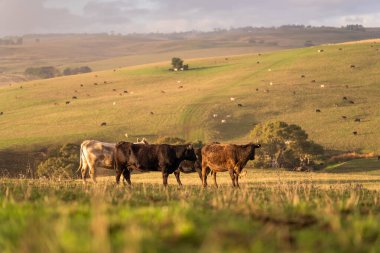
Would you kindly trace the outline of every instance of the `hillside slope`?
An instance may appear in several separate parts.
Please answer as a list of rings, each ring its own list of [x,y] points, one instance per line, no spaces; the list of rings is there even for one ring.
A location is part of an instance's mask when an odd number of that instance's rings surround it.
[[[72,142],[79,142],[84,139],[92,138],[107,141],[116,141],[124,139],[127,132],[130,141],[143,135],[151,140],[162,135],[183,137],[190,141],[201,140],[205,141],[244,142],[249,141],[249,132],[257,122],[276,119],[301,125],[309,134],[312,139],[330,149],[347,150],[363,150],[380,151],[380,132],[376,131],[380,121],[380,50],[380,44],[368,43],[335,45],[289,50],[259,55],[249,55],[226,58],[217,58],[189,61],[192,70],[184,72],[171,72],[167,70],[169,64],[153,64],[140,67],[132,67],[94,73],[19,84],[0,89],[0,111],[5,112],[0,117],[0,149],[13,148],[29,149],[55,143]],[[100,127],[101,122],[106,122],[108,126]],[[358,135],[353,135],[352,131],[357,131]],[[354,122],[358,118],[361,122]]]

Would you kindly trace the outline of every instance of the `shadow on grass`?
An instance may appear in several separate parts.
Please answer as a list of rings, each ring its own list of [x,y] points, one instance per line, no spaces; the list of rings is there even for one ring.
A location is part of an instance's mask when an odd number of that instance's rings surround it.
[[[212,123],[212,127],[214,130],[216,139],[221,141],[225,141],[233,139],[238,139],[247,135],[254,127],[256,121],[255,120],[253,115],[251,114],[244,114],[240,116],[228,119],[227,117],[225,124],[220,121]],[[248,123],[247,119],[251,119]]]

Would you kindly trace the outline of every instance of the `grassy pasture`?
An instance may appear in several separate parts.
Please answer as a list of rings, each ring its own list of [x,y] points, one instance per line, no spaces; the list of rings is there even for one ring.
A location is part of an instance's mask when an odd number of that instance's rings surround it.
[[[129,189],[122,186],[116,187],[113,182],[114,178],[105,178],[95,185],[91,184],[83,185],[78,181],[19,180],[0,179],[0,252],[7,252],[264,252],[378,252],[380,245],[380,201],[379,189],[380,172],[335,174],[331,173],[293,173],[281,171],[249,170],[247,176],[241,180],[241,189],[231,189],[229,176],[225,173],[218,174],[219,190],[210,186],[205,190],[201,188],[199,180],[195,174],[182,175],[184,187],[178,190],[174,177],[170,176],[168,189],[164,189],[161,184],[161,175],[157,173],[140,174],[132,175],[133,188]]]
[[[201,59],[188,61],[193,70],[182,72],[168,72],[169,63],[159,63],[136,67],[120,68],[88,74],[44,80],[39,80],[0,88],[0,111],[5,112],[0,118],[0,149],[20,148],[26,150],[48,145],[79,141],[91,138],[114,142],[124,139],[126,132],[132,141],[137,137],[144,136],[151,140],[164,135],[181,137],[190,141],[201,140],[205,141],[244,142],[250,141],[249,132],[256,123],[268,120],[281,120],[298,124],[306,130],[312,139],[330,149],[339,150],[350,150],[379,151],[380,143],[380,133],[376,130],[380,122],[380,106],[378,96],[380,92],[379,53],[380,44],[362,43],[345,45],[333,45],[281,51],[259,55],[255,54],[230,57]],[[107,122],[107,127],[100,127],[101,122]],[[359,135],[353,136],[352,131],[357,131]],[[231,97],[237,98],[234,102],[229,101]],[[353,122],[358,117],[362,122]],[[324,49],[323,53],[318,53],[318,49]],[[316,109],[320,109],[322,113],[316,113]],[[226,120],[225,124],[221,123],[222,118]],[[244,107],[237,107],[240,102]],[[219,114],[215,119],[212,114]],[[71,99],[74,95],[79,99]],[[69,106],[64,103],[70,101]]]

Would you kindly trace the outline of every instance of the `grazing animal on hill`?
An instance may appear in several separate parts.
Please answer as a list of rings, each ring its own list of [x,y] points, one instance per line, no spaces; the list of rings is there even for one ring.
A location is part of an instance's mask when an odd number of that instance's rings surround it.
[[[342,116],[343,119],[347,119],[347,116]]]
[[[305,78],[306,76],[305,75],[301,75],[301,78]]]
[[[81,143],[80,149],[80,163],[79,167],[77,171],[81,170],[81,174],[83,182],[86,183],[86,175],[88,170],[89,170],[91,178],[95,184],[96,180],[96,168],[114,169],[115,164],[114,163],[114,154],[116,143],[110,143],[102,142],[94,140],[86,140]],[[139,138],[135,144],[149,144],[144,137],[140,142]]]
[[[218,187],[216,180],[216,172],[222,172],[229,171],[234,188],[235,187],[239,187],[238,180],[240,174],[242,170],[246,165],[249,160],[254,160],[255,156],[255,149],[262,146],[258,144],[254,144],[250,143],[245,145],[223,144],[218,144],[214,143],[214,144],[205,145],[202,149],[202,176],[203,186],[206,187],[207,185],[207,173],[209,170],[213,172],[214,182],[215,186]]]
[[[178,167],[183,160],[196,161],[197,158],[192,145],[170,145],[166,144],[138,145],[127,142],[120,142],[116,144],[115,155],[115,162],[117,174],[116,178],[116,182],[119,183],[121,174],[123,175],[129,185],[131,185],[130,176],[131,170],[146,171],[161,171],[163,178],[163,185],[167,186],[168,175],[174,173],[178,183],[181,187],[182,184],[180,180]]]
[[[77,99],[77,97],[75,96],[73,96],[72,99]]]
[[[359,133],[357,131],[353,131],[353,134],[356,135]]]
[[[243,107],[243,105],[239,103],[239,104],[236,105],[239,107]]]
[[[81,87],[83,87],[83,84],[80,84]]]
[[[315,83],[316,83],[316,80],[313,80],[310,82]]]
[[[1,112],[0,111],[0,115],[3,115],[5,113]]]
[[[347,100],[347,96],[346,98],[344,95],[343,100]]]
[[[106,122],[102,122],[101,125],[102,126],[107,126],[107,123]]]
[[[350,68],[355,68],[357,66],[353,65],[350,65]]]
[[[361,122],[361,119],[360,118],[356,118],[355,121],[356,122]]]
[[[66,105],[70,104],[70,101],[66,101]]]
[[[319,113],[322,111],[320,109],[316,109],[316,112]]]
[[[351,101],[348,102],[351,104],[355,104],[355,102],[351,100]]]

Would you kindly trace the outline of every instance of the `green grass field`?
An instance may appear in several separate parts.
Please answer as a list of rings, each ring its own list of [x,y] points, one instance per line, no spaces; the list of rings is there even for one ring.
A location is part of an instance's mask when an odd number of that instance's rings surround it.
[[[113,185],[114,178],[106,178],[97,184],[83,185],[78,181],[18,180],[0,179],[0,251],[5,253],[10,252],[205,252],[379,252],[380,244],[380,201],[379,189],[380,173],[363,173],[336,174],[326,173],[299,173],[279,171],[249,170],[247,176],[241,180],[241,189],[232,189],[228,173],[217,174],[220,188],[216,189],[211,186],[202,190],[197,174],[181,175],[185,186],[178,190],[173,175],[169,179],[170,186],[166,189],[162,187],[160,173],[138,174],[132,176],[133,189]]]
[[[168,72],[169,62],[138,67],[130,67],[81,75],[36,81],[0,88],[0,111],[5,112],[0,117],[0,149],[15,149],[29,150],[52,144],[59,144],[67,142],[80,142],[84,139],[96,139],[113,142],[125,139],[126,132],[131,140],[144,136],[152,141],[159,136],[178,136],[191,141],[200,140],[204,141],[245,142],[251,141],[249,133],[256,123],[272,120],[280,120],[298,124],[308,132],[311,139],[323,145],[328,149],[343,150],[380,151],[380,134],[376,129],[380,122],[380,103],[378,97],[380,93],[379,53],[380,44],[362,43],[364,44],[334,45],[282,51],[260,55],[256,54],[224,58],[211,58],[188,61],[192,70],[184,72]],[[107,122],[107,127],[100,127],[101,122]],[[353,136],[352,131],[357,131],[359,135]],[[229,101],[231,97],[237,98],[234,102]],[[324,49],[323,53],[318,53],[317,49]],[[355,118],[360,118],[361,122],[354,122]],[[316,109],[320,109],[322,113],[316,113]],[[237,107],[240,102],[244,107]],[[212,114],[219,114],[215,119]],[[227,123],[220,123],[223,118]],[[71,99],[74,95],[79,99]],[[66,100],[72,103],[66,105]]]

